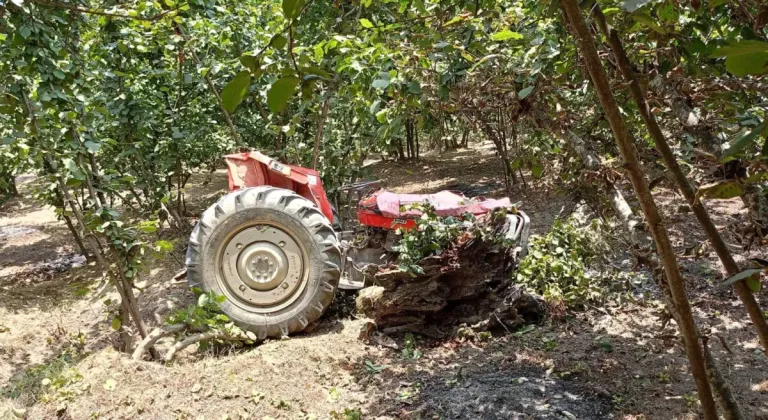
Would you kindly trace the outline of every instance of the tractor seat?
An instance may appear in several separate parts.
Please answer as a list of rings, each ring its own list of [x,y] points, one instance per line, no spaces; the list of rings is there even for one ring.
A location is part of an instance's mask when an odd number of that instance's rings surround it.
[[[476,215],[485,214],[496,208],[507,208],[511,206],[510,198],[494,199],[487,199],[483,197],[468,198],[459,192],[451,191],[443,191],[433,194],[400,194],[387,191],[382,189],[377,191],[362,201],[361,206],[367,209],[372,210],[386,217],[412,219],[421,216],[422,212],[418,209],[411,208],[411,204],[427,203],[434,207],[436,215],[440,217],[459,216],[468,213]]]

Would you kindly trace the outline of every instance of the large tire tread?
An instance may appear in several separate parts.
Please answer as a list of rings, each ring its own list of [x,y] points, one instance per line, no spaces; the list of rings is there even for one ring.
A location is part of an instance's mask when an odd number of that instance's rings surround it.
[[[254,209],[267,209],[284,213],[301,223],[313,240],[311,244],[302,242],[309,256],[310,271],[307,287],[293,304],[277,314],[255,314],[251,316],[237,316],[232,304],[228,302],[222,303],[222,310],[232,318],[238,326],[254,333],[261,339],[269,337],[283,337],[303,330],[308,324],[317,320],[333,300],[340,276],[341,254],[338,239],[331,224],[314,203],[290,190],[264,186],[239,190],[226,195],[204,212],[191,234],[186,256],[187,280],[190,288],[196,287],[206,291],[216,287],[217,280],[205,277],[206,258],[212,258],[207,247],[213,235],[218,233],[217,228],[234,216],[244,211]]]

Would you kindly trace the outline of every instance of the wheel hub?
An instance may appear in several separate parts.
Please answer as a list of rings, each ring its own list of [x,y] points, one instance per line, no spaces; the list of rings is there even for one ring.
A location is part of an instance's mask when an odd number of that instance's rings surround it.
[[[270,290],[274,288],[284,281],[288,273],[289,264],[287,257],[280,247],[270,242],[264,241],[259,241],[249,245],[241,251],[238,257],[237,264],[238,275],[244,284],[253,289],[263,291]]]
[[[229,240],[224,247],[220,261],[220,280],[228,293],[237,299],[234,303],[256,312],[272,312],[288,305],[296,299],[305,285],[305,260],[303,248],[288,234],[280,227],[268,225],[257,225],[240,231]]]

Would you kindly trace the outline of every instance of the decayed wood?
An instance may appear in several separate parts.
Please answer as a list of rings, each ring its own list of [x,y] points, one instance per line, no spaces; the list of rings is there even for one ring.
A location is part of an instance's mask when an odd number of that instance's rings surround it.
[[[356,304],[358,311],[370,318],[384,331],[412,331],[435,337],[449,335],[457,325],[464,324],[478,330],[487,330],[493,328],[513,328],[529,321],[535,321],[544,317],[545,304],[540,298],[525,291],[519,286],[510,281],[509,275],[516,262],[512,251],[494,244],[466,234],[458,240],[455,247],[437,256],[428,257],[419,262],[424,273],[416,275],[391,267],[378,272],[374,277],[374,286],[362,290],[357,297]]]
[[[618,147],[621,153],[628,176],[638,197],[649,228],[654,238],[663,267],[672,300],[680,317],[678,326],[685,341],[685,348],[691,367],[705,419],[714,420],[718,418],[717,411],[706,369],[703,351],[698,339],[696,326],[676,257],[667,233],[663,220],[649,189],[631,136],[626,126],[594,44],[594,40],[576,0],[561,0],[561,6],[569,22],[582,54],[591,80],[611,128]]]

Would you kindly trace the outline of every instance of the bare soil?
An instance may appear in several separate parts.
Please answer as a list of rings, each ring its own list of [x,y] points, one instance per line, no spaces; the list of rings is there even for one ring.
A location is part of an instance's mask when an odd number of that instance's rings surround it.
[[[365,344],[357,338],[365,320],[351,318],[345,305],[352,297],[343,293],[314,330],[309,333],[248,348],[227,347],[200,353],[188,352],[170,367],[150,362],[134,362],[111,348],[116,336],[109,323],[115,295],[90,265],[77,258],[67,231],[52,211],[23,198],[0,206],[0,418],[135,418],[158,419],[199,418],[353,418],[358,409],[364,418],[395,419],[575,419],[697,419],[695,389],[674,323],[662,326],[655,287],[650,281],[637,292],[648,296],[633,303],[592,309],[509,334],[499,331],[488,341],[415,339],[415,347],[405,346],[404,337],[393,337],[398,348]],[[748,417],[768,420],[768,358],[761,352],[749,320],[731,289],[717,286],[724,276],[713,252],[690,252],[705,240],[690,213],[684,211],[682,198],[671,190],[657,189],[655,194],[667,218],[679,254],[701,330],[712,335],[711,348]],[[503,196],[500,165],[488,144],[428,157],[419,162],[378,162],[370,166],[373,176],[385,179],[390,188],[400,192],[431,192],[448,188],[472,195]],[[171,309],[192,303],[193,297],[184,284],[170,281],[181,265],[185,240],[179,237],[174,257],[148,262],[141,279],[140,303],[150,326],[158,326]],[[577,205],[577,194],[559,189],[552,179],[532,191],[530,175],[526,175],[529,189],[517,186],[512,196],[532,218],[534,233],[545,233],[556,216],[566,217]],[[716,222],[741,259],[764,255],[763,249],[742,253],[732,228],[745,214],[739,200],[708,202]],[[205,175],[195,175],[188,190],[190,212],[197,213],[226,191],[226,173],[216,172],[209,181]],[[617,253],[615,265],[631,271],[630,257]],[[759,296],[763,308],[768,309],[768,296],[764,290]],[[32,185],[24,184],[21,192],[28,193]]]

